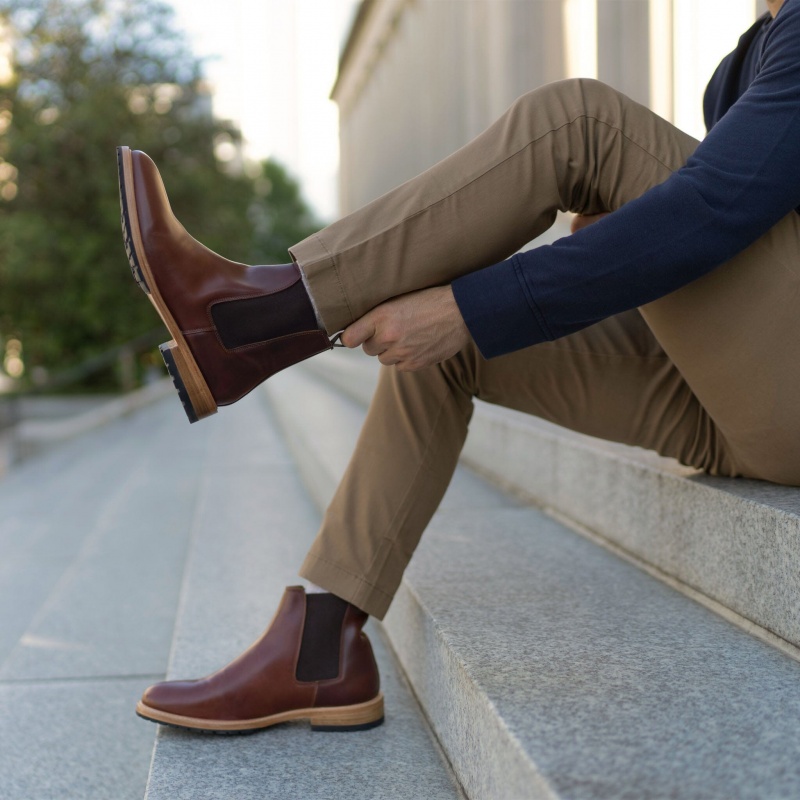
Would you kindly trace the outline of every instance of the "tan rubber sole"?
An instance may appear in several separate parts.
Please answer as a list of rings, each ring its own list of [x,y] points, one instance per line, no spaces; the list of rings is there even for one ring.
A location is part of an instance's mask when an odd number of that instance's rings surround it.
[[[153,305],[172,336],[172,341],[162,344],[160,350],[191,423],[216,413],[217,405],[197,363],[178,325],[161,296],[144,249],[138,218],[130,147],[123,146],[118,148],[118,156],[123,235],[131,267],[134,277]]]
[[[188,729],[219,733],[252,731],[266,728],[285,722],[296,720],[308,720],[314,730],[336,731],[363,730],[380,725],[384,718],[384,702],[382,693],[372,700],[359,704],[337,707],[299,709],[259,718],[232,721],[224,720],[208,720],[172,714],[149,706],[139,700],[135,712],[141,717],[159,723]]]

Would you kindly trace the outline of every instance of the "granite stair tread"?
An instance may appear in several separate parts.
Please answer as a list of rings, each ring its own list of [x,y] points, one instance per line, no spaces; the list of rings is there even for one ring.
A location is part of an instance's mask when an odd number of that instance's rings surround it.
[[[135,717],[132,707],[144,688],[165,674],[195,501],[194,485],[202,467],[209,432],[190,436],[171,397],[117,419],[15,466],[0,481],[0,786],[4,800],[113,797],[117,800],[140,799],[145,791],[154,734]]]

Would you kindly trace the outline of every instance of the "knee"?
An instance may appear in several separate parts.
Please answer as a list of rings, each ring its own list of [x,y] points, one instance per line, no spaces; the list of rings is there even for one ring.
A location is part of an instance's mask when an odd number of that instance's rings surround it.
[[[540,110],[544,107],[562,109],[570,116],[588,115],[593,117],[603,110],[611,108],[617,105],[621,96],[619,92],[601,81],[588,78],[571,78],[549,83],[525,93],[516,100],[511,108],[519,113],[528,114],[535,110]]]

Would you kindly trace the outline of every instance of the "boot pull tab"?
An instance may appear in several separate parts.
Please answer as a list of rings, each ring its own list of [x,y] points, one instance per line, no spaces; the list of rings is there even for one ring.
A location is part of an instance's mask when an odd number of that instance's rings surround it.
[[[347,347],[341,342],[341,337],[344,331],[341,331],[336,334],[330,339],[330,343],[332,347],[338,347],[343,348]]]

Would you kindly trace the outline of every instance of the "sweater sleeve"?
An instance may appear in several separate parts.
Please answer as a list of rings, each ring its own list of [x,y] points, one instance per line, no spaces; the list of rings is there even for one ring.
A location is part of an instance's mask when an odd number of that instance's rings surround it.
[[[533,344],[566,336],[608,317],[651,302],[704,275],[747,247],[800,204],[800,0],[786,0],[765,39],[762,64],[756,79],[707,136],[687,162],[662,183],[595,224],[565,238],[457,279],[451,286],[472,337],[485,357],[497,356]]]

